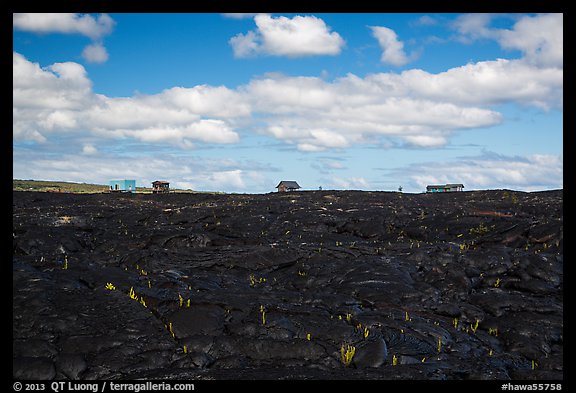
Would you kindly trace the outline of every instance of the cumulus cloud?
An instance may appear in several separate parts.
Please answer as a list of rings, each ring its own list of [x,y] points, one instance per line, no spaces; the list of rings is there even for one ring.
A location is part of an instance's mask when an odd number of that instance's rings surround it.
[[[94,42],[85,47],[81,55],[88,63],[102,63],[108,61],[108,54],[102,43],[102,38],[111,33],[116,23],[108,14],[101,14],[96,17],[88,14],[64,13],[13,13],[13,27],[18,30],[41,34],[57,33],[64,34],[79,34],[90,38]]]
[[[498,17],[507,17],[502,15],[482,14],[468,14],[459,16],[452,24],[459,34],[458,38],[464,42],[471,42],[478,39],[491,39],[497,41],[502,48],[521,51],[526,62],[539,67],[550,67],[563,68],[563,14],[559,13],[552,14],[540,14],[532,16],[523,16],[516,21],[511,29],[503,29],[491,27],[491,22]]]
[[[253,80],[244,89],[252,101],[255,112],[259,112],[269,125],[262,130],[275,138],[295,145],[299,150],[311,152],[335,148],[343,148],[360,143],[380,143],[382,138],[399,140],[408,145],[419,147],[438,148],[447,144],[453,131],[494,126],[503,121],[503,116],[492,108],[497,105],[511,103],[537,107],[546,110],[563,107],[563,72],[562,68],[538,66],[523,58],[514,60],[501,59],[467,64],[438,73],[431,73],[418,69],[412,69],[397,73],[377,73],[359,77],[352,74],[330,81],[315,77],[291,77],[280,75],[271,75]]]
[[[50,33],[77,34],[83,35],[95,40],[111,33],[115,24],[114,20],[108,14],[101,14],[96,18],[88,14],[62,13],[13,13],[13,27],[19,30],[43,34]]]
[[[92,144],[84,144],[82,148],[82,154],[87,155],[93,155],[97,153],[98,151],[96,147]]]
[[[83,66],[73,62],[51,64],[43,68],[14,52],[13,57],[13,139],[45,142],[52,132],[87,132],[104,138],[133,139],[152,144],[169,144],[186,148],[194,147],[198,143],[233,144],[239,142],[238,128],[266,135],[294,146],[300,151],[317,152],[332,149],[340,150],[359,144],[401,143],[407,146],[426,148],[439,148],[449,143],[451,136],[457,131],[487,127],[500,124],[504,118],[494,107],[501,104],[513,103],[532,106],[547,110],[563,107],[563,69],[538,65],[524,58],[513,60],[502,59],[472,63],[435,73],[412,69],[397,73],[376,73],[361,77],[351,74],[332,80],[315,77],[291,77],[278,74],[265,75],[235,89],[219,86],[200,85],[191,87],[173,87],[157,94],[115,98],[92,93],[92,85]]]
[[[537,154],[525,156],[512,156],[502,155],[490,152],[485,152],[480,156],[465,157],[452,161],[427,162],[417,163],[407,167],[394,170],[395,176],[410,179],[416,190],[424,190],[428,184],[463,183],[467,189],[487,189],[512,188],[517,190],[530,191],[549,189],[563,188],[563,156]]]
[[[401,66],[406,64],[410,61],[409,58],[404,51],[404,46],[403,42],[399,41],[397,35],[393,30],[386,27],[376,26],[369,26],[372,31],[373,36],[377,39],[383,52],[381,56],[381,63],[390,64],[396,66]]]
[[[475,107],[460,106],[450,102],[411,97],[405,86],[398,86],[399,95],[388,89],[383,89],[376,77],[360,78],[350,75],[330,83],[317,78],[289,77],[269,78],[252,81],[246,89],[255,101],[254,108],[263,112],[269,126],[263,131],[276,138],[294,144],[300,151],[320,151],[333,148],[345,148],[354,144],[371,142],[373,138],[385,137],[398,138],[412,145],[423,147],[436,147],[445,144],[450,132],[459,129],[482,127],[498,124],[502,119],[500,114],[491,110]]]
[[[95,43],[85,47],[82,53],[82,57],[89,63],[105,63],[108,59],[108,53],[105,47],[100,43]]]
[[[250,31],[245,34],[241,33],[231,38],[229,42],[233,49],[235,57],[241,58],[260,55],[296,57],[323,55],[338,55],[345,44],[341,36],[336,32],[330,32],[330,28],[325,24],[323,20],[314,16],[296,16],[290,19],[282,16],[275,18],[268,14],[258,14],[253,18],[258,28],[254,31]]]
[[[240,98],[238,93],[223,87],[198,86],[191,88],[175,88],[166,90],[156,95],[143,95],[126,98],[113,98],[93,93],[84,67],[76,63],[56,63],[45,68],[29,61],[18,53],[13,53],[13,135],[15,140],[33,140],[42,143],[52,132],[89,132],[100,137],[119,139],[130,138],[149,143],[167,143],[186,148],[191,147],[195,141],[220,144],[235,143],[239,142],[239,135],[232,127],[231,122],[250,113],[250,105]]]

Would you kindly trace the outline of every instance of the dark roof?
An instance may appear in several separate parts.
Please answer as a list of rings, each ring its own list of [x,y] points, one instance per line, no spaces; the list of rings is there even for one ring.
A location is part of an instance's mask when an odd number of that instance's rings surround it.
[[[275,187],[278,188],[282,185],[283,185],[287,188],[292,188],[296,189],[301,188],[296,181],[282,181]]]
[[[162,180],[158,180],[151,183],[154,184],[169,184],[169,182],[167,181]]]

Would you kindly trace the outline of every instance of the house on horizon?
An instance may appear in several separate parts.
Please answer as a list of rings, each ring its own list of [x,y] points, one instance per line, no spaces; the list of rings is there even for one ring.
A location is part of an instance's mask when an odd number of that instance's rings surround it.
[[[464,185],[462,184],[446,184],[444,185],[428,185],[426,188],[426,193],[452,192],[458,192],[463,191]]]
[[[130,180],[125,179],[121,180],[112,180],[109,182],[110,186],[110,192],[116,192],[135,193],[136,191],[136,180]]]
[[[170,182],[162,180],[157,180],[153,182],[152,183],[152,193],[169,193],[170,189],[169,186]]]
[[[276,187],[278,190],[278,192],[283,192],[294,191],[301,188],[296,181],[280,181],[280,182]]]

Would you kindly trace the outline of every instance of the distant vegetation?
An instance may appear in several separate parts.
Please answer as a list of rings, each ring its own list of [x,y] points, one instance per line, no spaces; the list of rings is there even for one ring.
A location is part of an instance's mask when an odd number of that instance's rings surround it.
[[[29,191],[52,192],[90,193],[99,193],[106,192],[110,189],[108,185],[81,183],[55,181],[23,180],[13,179],[13,190],[18,191]],[[153,188],[144,187],[137,187],[136,192],[139,193],[151,193]],[[171,192],[194,192],[191,190],[185,190],[171,189]]]

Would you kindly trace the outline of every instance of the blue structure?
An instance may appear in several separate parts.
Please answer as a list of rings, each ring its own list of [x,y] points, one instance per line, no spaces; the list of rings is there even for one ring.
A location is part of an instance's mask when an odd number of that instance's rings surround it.
[[[135,193],[136,191],[136,180],[127,180],[123,179],[125,180],[111,180],[110,183],[110,191],[113,192],[122,192]]]

